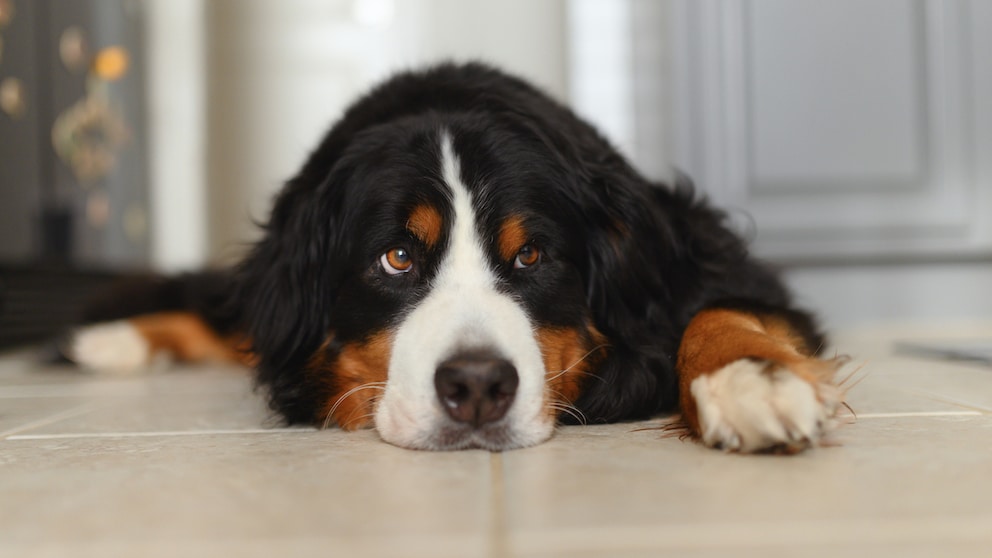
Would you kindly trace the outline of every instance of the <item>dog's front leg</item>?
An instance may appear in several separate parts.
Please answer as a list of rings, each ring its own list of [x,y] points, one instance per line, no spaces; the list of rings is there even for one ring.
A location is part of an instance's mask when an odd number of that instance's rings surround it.
[[[840,360],[821,360],[813,354],[819,347],[806,347],[801,335],[783,314],[716,308],[702,311],[694,317],[684,333],[677,364],[680,377],[680,401],[683,415],[692,433],[709,446],[730,451],[748,452],[773,451],[795,452],[817,444],[833,425],[836,412],[843,403],[843,391],[833,382]]]

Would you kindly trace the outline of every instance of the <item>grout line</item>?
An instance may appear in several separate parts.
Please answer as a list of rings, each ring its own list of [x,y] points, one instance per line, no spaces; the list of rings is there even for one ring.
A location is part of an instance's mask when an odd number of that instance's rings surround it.
[[[317,432],[317,428],[275,428],[271,429],[228,429],[181,431],[139,432],[116,432],[82,433],[19,435],[7,437],[8,440],[40,440],[73,439],[127,438],[136,437],[167,437],[213,435],[257,434],[280,433],[298,433]]]
[[[14,439],[19,438],[15,434],[41,427],[58,422],[62,420],[76,416],[92,411],[94,408],[94,403],[87,403],[69,409],[65,411],[16,427],[0,433],[0,439]]]
[[[984,416],[981,411],[942,411],[920,412],[901,412],[879,413],[861,413],[857,414],[857,419],[893,418],[930,417],[943,417],[966,416]]]
[[[989,412],[988,407],[973,404],[967,401],[961,400],[957,398],[925,391],[912,389],[907,391],[931,400],[949,404],[985,414]]]
[[[506,513],[504,496],[505,490],[503,479],[503,470],[502,453],[492,452],[490,456],[490,474],[491,504],[490,509],[491,513],[489,533],[490,549],[490,557],[495,558],[503,558],[509,556],[508,543],[508,535],[505,523]]]

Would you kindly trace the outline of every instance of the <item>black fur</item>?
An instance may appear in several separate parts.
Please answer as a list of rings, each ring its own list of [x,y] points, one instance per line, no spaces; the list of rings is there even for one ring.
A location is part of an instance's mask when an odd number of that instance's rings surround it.
[[[113,321],[137,315],[161,312],[188,311],[196,313],[214,330],[223,335],[236,334],[241,326],[238,309],[231,297],[233,278],[230,270],[211,270],[194,273],[187,273],[169,277],[152,274],[133,274],[120,277],[88,301],[78,321],[83,324]]]
[[[546,275],[507,279],[538,323],[577,323],[588,317],[610,342],[609,354],[597,372],[600,381],[588,380],[577,405],[589,421],[613,421],[646,417],[675,407],[677,399],[675,360],[682,332],[695,312],[707,307],[741,305],[786,316],[803,332],[812,347],[821,342],[810,316],[792,308],[789,296],[773,272],[749,257],[744,243],[725,226],[724,217],[699,198],[686,178],[670,186],[650,182],[633,169],[601,135],[567,109],[526,83],[482,65],[446,65],[396,76],[355,103],[335,125],[277,199],[263,238],[236,271],[235,304],[259,359],[258,381],[269,390],[272,406],[290,422],[311,422],[328,391],[327,382],[305,375],[304,368],[332,330],[336,340],[322,350],[333,353],[346,341],[359,339],[399,318],[424,292],[413,277],[405,287],[381,285],[365,273],[375,248],[391,240],[384,225],[420,196],[435,196],[437,133],[442,128],[451,132],[467,183],[485,183],[496,214],[508,207],[525,213],[552,256]]]

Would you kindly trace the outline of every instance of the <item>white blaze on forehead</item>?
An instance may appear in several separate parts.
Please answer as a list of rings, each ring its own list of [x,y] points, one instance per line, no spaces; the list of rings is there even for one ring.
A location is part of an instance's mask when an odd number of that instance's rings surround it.
[[[470,192],[462,182],[459,163],[452,149],[450,139],[446,137],[442,139],[442,178],[451,190],[451,199],[454,217],[450,238],[449,253],[435,280],[435,285],[457,285],[460,289],[472,286],[482,288],[492,288],[495,284],[496,279],[491,270],[477,232],[477,222]]]
[[[434,377],[437,366],[446,359],[465,349],[487,349],[510,361],[518,371],[519,383],[516,397],[504,420],[510,447],[533,445],[549,437],[553,428],[553,418],[543,411],[545,373],[540,349],[530,320],[518,302],[497,289],[498,277],[491,267],[479,234],[472,194],[462,180],[459,164],[449,136],[441,137],[441,174],[450,191],[453,218],[448,247],[427,295],[399,326],[392,352],[386,390],[376,412],[376,428],[386,441],[402,446],[429,449],[441,449],[451,442],[440,442],[439,431],[454,425],[443,410],[435,392]],[[466,439],[465,444],[485,444],[485,440]]]

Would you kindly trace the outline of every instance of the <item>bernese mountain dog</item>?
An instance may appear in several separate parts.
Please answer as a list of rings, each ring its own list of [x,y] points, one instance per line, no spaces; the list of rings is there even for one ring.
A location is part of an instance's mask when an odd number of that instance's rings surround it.
[[[707,446],[738,452],[797,451],[818,444],[832,427],[844,393],[833,380],[839,361],[817,356],[825,341],[809,314],[795,307],[776,273],[750,256],[744,242],[727,227],[724,215],[708,206],[685,177],[665,185],[642,177],[592,126],[527,82],[475,63],[442,65],[396,75],[351,105],[276,199],[262,238],[241,263],[230,270],[139,282],[113,294],[75,334],[68,352],[80,365],[100,369],[139,368],[161,351],[186,361],[233,360],[253,366],[273,408],[288,422],[354,429],[373,426],[384,441],[403,447],[430,450],[473,448],[500,450],[536,445],[552,437],[557,424],[616,422],[680,411],[687,432]]]

